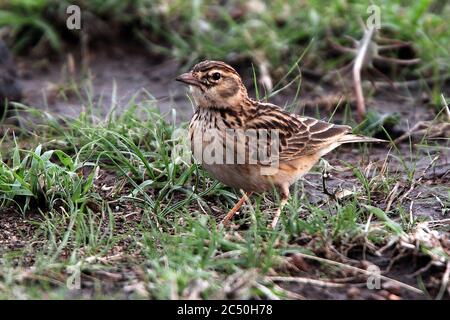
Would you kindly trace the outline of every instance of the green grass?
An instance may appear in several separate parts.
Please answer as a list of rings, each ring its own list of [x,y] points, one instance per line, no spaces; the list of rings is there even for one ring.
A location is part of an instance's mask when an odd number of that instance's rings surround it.
[[[323,1],[239,1],[227,1],[225,6],[218,6],[212,1],[165,1],[135,0],[91,1],[77,0],[70,3],[80,5],[82,12],[90,14],[90,20],[83,20],[85,30],[89,33],[105,24],[122,27],[143,43],[151,53],[174,57],[189,65],[202,59],[220,59],[234,63],[244,60],[250,60],[256,65],[266,61],[272,66],[271,77],[279,80],[310,43],[311,47],[306,54],[304,67],[322,72],[332,70],[350,57],[332,55],[327,40],[327,34],[332,33],[337,40],[346,36],[361,37],[363,32],[358,19],[366,19],[368,15],[367,8],[372,2],[334,1],[324,6]],[[450,5],[444,1],[424,0],[413,2],[383,0],[375,2],[381,9],[382,34],[393,38],[411,42],[418,57],[423,61],[417,68],[407,68],[397,74],[395,78],[433,76],[448,73],[450,27],[446,18],[450,13]],[[35,45],[48,42],[54,50],[61,50],[63,39],[69,34],[79,38],[80,31],[68,32],[65,27],[65,8],[69,2],[51,0],[15,0],[3,5],[0,11],[0,26],[12,27],[12,43],[17,50],[28,51]],[[437,94],[442,83],[433,89]],[[103,36],[92,33],[92,37]]]
[[[279,195],[255,195],[234,221],[236,228],[217,229],[217,223],[239,197],[239,193],[217,182],[191,160],[185,135],[186,123],[176,124],[176,113],[160,115],[151,99],[138,104],[132,99],[120,115],[113,104],[106,116],[94,113],[105,108],[92,100],[93,93],[81,94],[81,87],[74,80],[61,86],[60,94],[74,93],[87,110],[74,119],[19,105],[27,116],[20,119],[21,127],[2,128],[4,135],[0,141],[0,220],[4,229],[0,234],[0,298],[151,298],[155,299],[200,298],[297,298],[307,292],[302,284],[286,286],[271,276],[331,282],[359,274],[355,281],[363,285],[366,260],[406,258],[408,263],[418,258],[433,262],[440,270],[433,275],[438,278],[449,257],[443,241],[449,230],[444,218],[450,207],[450,194],[443,181],[429,173],[440,168],[434,161],[437,155],[444,159],[449,150],[449,139],[435,141],[424,138],[417,144],[408,141],[399,145],[388,145],[382,155],[370,146],[343,147],[330,162],[336,167],[333,190],[344,196],[332,201],[322,194],[319,169],[293,186],[277,230],[267,229]],[[271,1],[264,11],[245,8],[245,2],[232,1],[227,8],[218,8],[205,0],[191,3],[184,1],[158,2],[140,1],[75,1],[96,18],[126,27],[153,52],[177,58],[188,65],[205,57],[230,61],[252,60],[256,96],[268,98],[298,81],[295,99],[286,108],[294,108],[301,85],[298,63],[322,73],[344,63],[345,57],[330,56],[325,37],[328,29],[340,40],[344,35],[361,36],[357,17],[365,17],[367,5],[338,0],[325,7],[321,1]],[[398,79],[413,75],[420,78],[448,73],[448,5],[440,6],[440,1],[417,1],[413,5],[399,1],[381,1],[383,29],[392,37],[413,42],[422,63],[396,75]],[[12,27],[11,39],[17,51],[48,43],[57,51],[63,47],[65,34],[62,30],[65,3],[51,0],[14,0],[0,10],[0,25]],[[380,115],[374,112],[355,130],[371,135],[385,131],[384,127],[398,123],[395,115]],[[271,93],[259,88],[256,80],[260,61],[270,61],[274,79],[280,80]],[[421,276],[409,278],[401,287],[417,295],[411,284],[432,298],[443,298],[443,288],[421,288]],[[73,268],[81,271],[81,290],[70,290],[65,283],[71,279]],[[441,97],[441,82],[427,90],[432,97]],[[348,104],[343,122],[354,124]],[[434,213],[442,211],[436,222],[430,221],[429,210]],[[232,9],[241,8],[240,17]]]
[[[320,182],[298,183],[293,190],[277,231],[267,229],[277,199],[268,195],[255,196],[236,221],[240,230],[216,229],[219,215],[230,209],[237,197],[234,191],[214,181],[199,167],[172,151],[187,142],[173,133],[179,128],[151,108],[144,108],[131,101],[127,110],[119,116],[112,110],[106,118],[100,119],[91,111],[97,109],[92,105],[76,119],[68,119],[25,107],[34,126],[24,124],[33,130],[11,129],[1,141],[0,199],[3,208],[10,208],[23,225],[32,227],[34,231],[18,233],[19,238],[23,237],[23,245],[0,251],[0,298],[83,298],[79,291],[67,289],[66,282],[71,275],[68,268],[75,266],[81,270],[81,283],[90,297],[105,298],[154,298],[159,299],[197,297],[204,298],[288,298],[295,294],[270,280],[270,275],[291,276],[286,267],[294,253],[313,259],[324,259],[316,271],[303,272],[302,277],[321,279],[338,277],[343,267],[332,264],[338,262],[350,267],[355,265],[344,253],[350,247],[363,248],[363,256],[371,255],[391,241],[396,243],[408,236],[422,219],[410,220],[408,210],[396,199],[388,212],[383,209],[387,198],[397,181],[408,181],[401,163],[414,166],[403,153],[394,151],[386,160],[388,171],[382,172],[378,164],[367,173],[365,164],[341,162],[341,166],[353,175],[350,195],[338,201],[316,201],[318,196],[308,195],[313,190],[320,191]],[[422,239],[417,242],[422,255],[437,257],[449,261],[441,247],[431,247]],[[439,194],[446,205],[450,207],[450,195],[445,195],[437,185],[429,195]],[[360,149],[361,157],[365,157],[366,149]],[[148,106],[152,101],[145,101],[142,105]],[[421,150],[428,150],[432,146],[424,146]]]

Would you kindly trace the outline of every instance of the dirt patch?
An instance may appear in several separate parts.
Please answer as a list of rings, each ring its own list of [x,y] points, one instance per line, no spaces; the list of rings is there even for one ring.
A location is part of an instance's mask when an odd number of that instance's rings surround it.
[[[161,60],[151,56],[143,50],[134,46],[124,47],[115,45],[107,51],[101,50],[89,53],[87,57],[74,48],[64,56],[38,59],[23,57],[17,59],[19,75],[23,86],[24,103],[53,112],[76,117],[87,106],[80,103],[79,94],[87,100],[86,90],[91,92],[91,98],[95,105],[95,110],[100,116],[104,116],[114,104],[120,110],[127,107],[128,102],[134,97],[138,101],[155,99],[156,107],[164,113],[175,107],[179,121],[188,121],[192,113],[192,106],[186,94],[186,87],[174,81],[175,77],[184,71],[183,66],[173,60]],[[399,127],[402,133],[419,121],[434,119],[437,107],[430,105],[430,95],[417,86],[391,89],[384,84],[367,102],[368,108],[387,114],[394,112],[399,113],[401,121]],[[339,120],[347,102],[354,108],[354,100],[350,91],[342,87],[321,83],[317,76],[311,76],[309,71],[305,71],[299,101],[292,107],[296,112],[314,116],[324,114],[325,120],[339,103],[335,118]],[[284,105],[292,102],[296,91],[295,84],[269,100],[275,104]],[[251,71],[236,66],[241,73],[251,96],[255,96]],[[74,91],[74,83],[79,84]],[[450,91],[450,83],[446,91]]]
[[[72,116],[76,116],[88,106],[81,104],[79,94],[87,101],[87,95],[93,101],[95,106],[93,111],[100,116],[106,115],[112,106],[116,106],[118,112],[127,107],[132,98],[137,102],[144,100],[155,100],[156,107],[163,113],[175,108],[179,111],[181,119],[188,119],[192,109],[185,93],[185,88],[174,80],[180,71],[180,64],[172,60],[160,61],[156,60],[141,50],[117,47],[112,47],[110,51],[91,52],[87,61],[84,61],[79,53],[73,51],[65,56],[46,59],[31,60],[23,57],[17,59],[18,68],[21,81],[23,85],[24,104],[47,110],[54,113]],[[73,85],[77,85],[76,90]]]
[[[296,278],[307,279],[313,283],[279,282],[275,279],[273,282],[296,298],[317,299],[375,299],[379,300],[422,299],[427,297],[399,286],[394,280],[416,287],[419,277],[431,296],[436,296],[440,289],[441,281],[445,268],[431,265],[427,267],[431,260],[427,256],[415,251],[404,253],[394,246],[378,257],[367,252],[363,245],[356,242],[352,243],[352,248],[340,247],[325,243],[320,245],[320,238],[308,236],[304,237],[300,236],[298,240],[303,248],[314,248],[315,255],[350,266],[365,270],[370,266],[377,266],[383,276],[393,279],[393,281],[379,281],[379,287],[369,290],[367,276],[359,272],[343,267],[335,267],[309,260],[295,254],[285,256],[285,261],[276,267],[276,274]],[[139,228],[152,228],[146,222],[142,210],[135,203],[119,200],[121,196],[129,194],[131,190],[125,179],[118,179],[115,173],[107,170],[99,170],[95,184],[96,191],[112,210],[115,236],[121,239],[102,258],[86,257],[88,265],[81,273],[82,285],[81,290],[69,291],[67,298],[87,298],[105,295],[117,298],[125,298],[148,297],[148,292],[145,286],[145,268],[146,262],[138,247],[132,246],[130,231]],[[0,211],[0,242],[5,253],[11,254],[30,245],[29,239],[34,237],[36,242],[45,242],[45,235],[36,236],[36,225],[43,220],[39,215],[29,215],[23,216],[11,209]],[[47,272],[37,275],[30,271],[23,271],[22,285],[40,284],[44,283],[55,289],[66,281],[67,275],[63,269],[63,273]],[[321,191],[319,176],[311,173],[306,177],[311,184],[305,188],[313,201],[326,203],[330,200]],[[359,184],[351,172],[340,172],[329,181],[331,189],[346,187],[339,183],[345,181],[353,186]],[[95,214],[96,224],[102,226],[102,231],[106,232],[111,222],[98,202],[88,206]],[[211,199],[211,211],[216,214],[219,221],[223,211],[214,205],[216,199]],[[31,251],[27,251],[30,257],[25,260],[21,260],[25,269],[32,266],[34,260]],[[425,174],[422,183],[429,186],[436,181],[434,175]],[[371,160],[381,160],[384,154],[378,149]],[[442,217],[440,211],[427,208],[432,212],[428,217]],[[374,202],[380,207],[385,206],[385,200],[375,198]],[[69,258],[70,251],[63,250],[61,258]],[[334,157],[330,161],[333,165],[338,158]],[[182,198],[181,194],[174,194],[175,198]],[[352,154],[348,148],[344,154]],[[450,298],[446,292],[443,298]],[[348,160],[356,165],[355,160]],[[199,210],[193,207],[192,212]]]
[[[31,214],[23,215],[16,211],[10,208],[2,208],[0,211],[0,244],[1,252],[4,253],[10,251],[18,250],[22,249],[29,244],[30,237],[34,234],[37,228],[32,222],[36,219],[40,220],[37,214]]]
[[[428,257],[417,255],[411,255],[405,256],[391,264],[392,259],[398,259],[398,254],[394,249],[380,257],[367,255],[362,259],[361,248],[357,248],[350,255],[351,259],[358,259],[359,263],[350,263],[348,259],[345,264],[363,270],[379,270],[378,274],[393,280],[378,279],[374,276],[368,277],[351,269],[342,268],[338,269],[306,259],[294,254],[287,258],[283,267],[279,272],[288,272],[293,282],[277,282],[281,287],[307,299],[337,299],[341,300],[348,299],[380,300],[425,299],[426,295],[410,290],[408,286],[415,287],[420,277],[429,294],[435,297],[440,289],[439,282],[435,279],[441,279],[446,268],[432,267],[420,272],[430,262]],[[295,283],[295,278],[306,282],[302,284]],[[443,298],[449,299],[448,292]],[[327,280],[322,276],[327,274]],[[309,284],[307,279],[311,279],[311,283]]]
[[[140,50],[118,47],[106,52],[92,52],[84,65],[80,54],[76,53],[57,60],[40,60],[18,59],[19,72],[24,89],[24,103],[59,114],[76,116],[88,106],[81,103],[77,91],[87,101],[86,88],[91,90],[96,114],[104,117],[109,111],[112,104],[121,112],[133,96],[137,102],[154,98],[156,106],[164,113],[176,107],[179,122],[188,120],[193,112],[186,94],[186,88],[173,80],[180,72],[181,65],[173,61],[156,61]],[[358,146],[347,146],[325,157],[334,168],[333,177],[327,181],[328,188],[334,192],[349,190],[351,195],[365,188],[348,164],[361,169],[365,178],[372,181],[371,199],[374,205],[386,211],[397,206],[413,214],[412,219],[442,220],[448,218],[448,187],[450,183],[450,154],[447,146],[440,149],[413,147],[412,154],[407,140],[398,146],[398,154],[388,158],[389,150],[381,146],[372,148],[370,154],[362,153]],[[136,203],[119,200],[121,196],[131,193],[132,188],[114,172],[101,169],[94,187],[103,202],[88,203],[89,208],[95,215],[94,220],[102,228],[102,232],[107,232],[110,217],[103,213],[106,206],[111,209],[117,241],[102,260],[88,262],[96,266],[82,271],[83,289],[70,294],[72,298],[89,297],[104,293],[128,298],[135,294],[146,296],[144,268],[146,264],[138,247],[132,247],[131,236],[138,236],[129,231],[141,228],[150,228],[153,222]],[[334,268],[287,254],[285,265],[277,266],[277,272],[291,276],[317,280],[320,284],[277,283],[280,287],[305,298],[332,299],[418,299],[424,296],[385,281],[379,290],[367,290],[367,277],[343,268]],[[440,266],[428,266],[430,259],[419,252],[404,252],[393,246],[378,256],[367,254],[357,242],[353,249],[337,248],[333,255],[319,250],[313,254],[366,270],[368,263],[378,266],[385,276],[413,286],[421,279],[431,296],[436,296],[445,270]],[[420,120],[433,120],[437,110],[425,100],[421,91],[400,90],[396,91],[383,90],[369,99],[369,108],[385,113],[398,112],[401,120],[396,135],[400,135]],[[42,218],[39,214],[23,216],[13,209],[0,209],[0,241],[2,254],[21,254],[30,243],[30,239],[36,237],[36,244],[44,242],[46,237],[37,231]],[[294,108],[299,112],[314,116],[330,113],[341,98],[339,91],[324,92],[313,79],[306,79],[300,101]],[[326,206],[333,201],[322,192],[322,178],[318,172],[306,176],[305,190],[311,203]],[[385,162],[389,164],[389,174],[396,179],[397,187],[395,194],[387,194],[383,188]],[[211,213],[217,216],[218,221],[224,213],[218,204],[218,198],[205,197]],[[294,92],[290,89],[270,100],[280,105],[292,100]],[[186,194],[174,192],[172,201],[181,201]],[[30,257],[22,261],[25,267],[30,267],[34,260],[29,250]],[[58,282],[64,281],[64,276],[48,274],[46,276]],[[343,109],[337,109],[335,120],[343,119]],[[199,212],[199,207],[192,202],[188,212]],[[305,246],[318,239],[309,238],[298,245]],[[253,80],[247,73],[244,79],[249,88]],[[68,259],[70,254],[69,250],[61,252],[62,259]],[[160,191],[151,189],[148,193],[153,199]],[[333,102],[331,110],[319,97]],[[394,222],[401,222],[401,217],[393,216]],[[342,286],[330,286],[329,283],[338,283]],[[351,98],[343,96],[352,106]],[[407,171],[413,172],[412,177],[408,177]],[[341,204],[345,204],[346,198],[341,198]]]

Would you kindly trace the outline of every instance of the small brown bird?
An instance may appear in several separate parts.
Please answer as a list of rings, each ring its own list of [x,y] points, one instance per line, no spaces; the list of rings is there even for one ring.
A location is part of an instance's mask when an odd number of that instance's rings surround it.
[[[276,227],[282,209],[289,197],[289,187],[308,172],[319,159],[343,143],[366,142],[381,142],[381,140],[351,134],[351,127],[344,125],[337,125],[311,118],[290,113],[278,106],[253,100],[248,97],[247,91],[238,73],[226,63],[218,61],[204,61],[195,65],[190,72],[180,75],[177,80],[189,85],[196,107],[195,112],[190,122],[189,135],[194,156],[210,174],[226,185],[244,190],[244,195],[225,217],[222,222],[225,226],[242,205],[248,195],[254,192],[260,193],[276,188],[280,194],[280,204],[271,225],[272,229]],[[273,151],[274,156],[267,158],[268,151]]]

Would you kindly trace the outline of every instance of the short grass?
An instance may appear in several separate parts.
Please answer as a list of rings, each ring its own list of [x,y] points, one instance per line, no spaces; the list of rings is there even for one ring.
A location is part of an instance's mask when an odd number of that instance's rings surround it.
[[[87,95],[79,94],[86,111],[73,120],[22,105],[21,127],[3,125],[0,152],[0,298],[263,298],[278,299],[311,297],[317,287],[333,290],[334,297],[346,297],[348,285],[360,288],[362,296],[375,298],[382,293],[367,289],[367,280],[376,265],[381,267],[383,285],[390,282],[399,287],[403,297],[447,298],[449,260],[448,237],[448,214],[450,207],[448,168],[449,139],[424,139],[418,144],[408,141],[398,145],[392,143],[381,150],[371,146],[348,146],[340,149],[339,157],[327,157],[334,168],[330,188],[337,191],[338,200],[329,199],[322,193],[319,167],[295,185],[277,230],[269,230],[267,226],[276,207],[277,195],[260,195],[251,198],[229,229],[217,229],[217,223],[239,197],[239,192],[223,186],[191,161],[184,132],[187,124],[175,124],[176,113],[160,115],[152,99],[137,104],[132,100],[120,115],[113,106],[105,117],[94,112],[105,109]],[[97,19],[128,27],[152,52],[176,58],[190,64],[204,57],[228,60],[251,60],[256,67],[266,61],[272,65],[273,78],[282,80],[274,92],[287,83],[285,76],[301,56],[303,65],[322,74],[340,65],[348,58],[331,56],[325,40],[328,30],[341,39],[343,35],[361,36],[357,18],[367,16],[367,4],[338,1],[326,6],[320,1],[231,2],[223,8],[206,1],[74,1]],[[448,3],[424,0],[412,3],[400,1],[380,1],[383,29],[398,39],[413,42],[422,63],[407,74],[397,73],[398,78],[416,75],[419,79],[448,72]],[[0,25],[12,27],[12,42],[18,51],[48,43],[57,51],[63,46],[65,2],[46,0],[13,0],[0,10]],[[383,119],[374,116],[358,129],[373,134]],[[438,99],[443,91],[439,80],[434,90]],[[81,289],[72,289],[79,277]]]
[[[332,1],[324,5],[323,1],[305,1],[289,0],[263,1],[259,0],[245,1],[226,1],[220,6],[214,1],[175,1],[129,0],[97,1],[15,0],[0,4],[0,26],[11,27],[11,43],[17,51],[28,52],[34,46],[49,44],[54,50],[62,50],[65,39],[81,38],[82,33],[90,39],[97,39],[111,36],[108,32],[112,29],[126,30],[148,48],[150,53],[177,58],[188,66],[205,58],[229,61],[250,60],[256,65],[267,63],[272,64],[271,74],[276,79],[281,78],[296,58],[309,46],[305,59],[306,67],[320,72],[333,70],[351,57],[334,53],[327,40],[331,34],[338,39],[348,36],[360,38],[363,32],[360,21],[365,21],[369,15],[368,9],[372,1]],[[400,0],[392,1],[383,0],[374,2],[380,9],[383,36],[411,42],[413,46],[413,56],[420,57],[423,61],[413,73],[411,67],[399,74],[398,78],[424,75],[433,76],[449,72],[449,47],[450,29],[447,18],[450,14],[450,5],[445,1],[436,0],[404,1]],[[83,14],[82,31],[68,31],[65,25],[67,16],[65,9],[70,3],[79,5]]]
[[[371,265],[378,264],[376,258],[385,257],[387,249],[394,251],[392,258],[424,259],[442,270],[449,260],[448,249],[441,240],[447,233],[445,218],[428,224],[430,217],[408,209],[412,201],[424,208],[436,206],[438,196],[443,214],[450,209],[450,191],[431,178],[427,186],[422,176],[435,166],[434,156],[448,153],[448,144],[425,143],[409,155],[393,146],[380,157],[370,157],[374,151],[365,147],[355,148],[354,160],[331,161],[342,172],[337,174],[347,195],[336,201],[323,197],[317,171],[295,185],[277,230],[267,228],[275,208],[277,196],[263,195],[253,197],[230,228],[217,229],[217,223],[238,198],[238,193],[218,183],[180,151],[188,144],[182,130],[186,125],[174,125],[175,114],[161,115],[153,109],[151,100],[137,104],[131,101],[125,112],[119,115],[112,110],[106,117],[99,117],[93,110],[102,110],[87,98],[85,111],[77,119],[69,119],[23,106],[27,116],[22,119],[22,129],[13,127],[6,131],[1,141],[0,174],[0,213],[4,230],[0,252],[0,298],[143,298],[166,299],[191,298],[268,298],[273,299],[304,298],[303,286],[333,287],[350,283],[365,288]],[[407,293],[424,297],[442,298],[446,289],[431,287],[420,275],[394,283]],[[390,265],[383,270],[383,283],[390,281]],[[419,160],[430,164],[428,168],[418,170]],[[72,288],[79,274],[81,278],[80,289]],[[433,232],[428,238],[418,233]],[[420,187],[420,194],[414,193]]]

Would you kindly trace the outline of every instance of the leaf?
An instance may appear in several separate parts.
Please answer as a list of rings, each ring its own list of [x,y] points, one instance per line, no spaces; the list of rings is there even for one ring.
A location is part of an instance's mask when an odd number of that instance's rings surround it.
[[[83,195],[87,194],[89,190],[90,190],[93,185],[93,184],[97,169],[97,167],[94,167],[92,171],[89,175],[83,187],[83,191],[82,189]]]
[[[18,149],[17,145],[13,153],[13,170],[15,170],[20,167],[20,161],[21,163],[20,156],[19,147]]]
[[[55,153],[63,165],[71,171],[74,171],[75,167],[75,165],[71,157],[64,152],[60,150],[55,150]]]
[[[52,27],[48,24],[39,18],[36,18],[32,20],[32,21],[35,26],[41,29],[45,36],[48,40],[50,44],[55,50],[60,51],[61,47],[60,39],[58,35]]]
[[[15,196],[29,196],[33,197],[34,195],[30,190],[26,189],[15,189],[10,191],[6,193],[8,194],[12,194],[13,198]]]
[[[40,157],[43,162],[49,162],[50,159],[54,152],[53,150],[49,150],[49,151],[44,152],[41,157]]]
[[[383,126],[388,132],[393,130],[391,129],[400,122],[400,114],[398,113],[382,114],[375,110],[369,110],[366,114],[364,122],[359,125],[355,130],[355,133],[361,133],[368,136],[373,136],[378,133],[383,133]]]
[[[384,222],[386,226],[390,229],[395,232],[396,235],[401,236],[406,236],[406,234],[400,224],[399,224],[388,217],[386,213],[382,210],[378,208],[368,205],[363,205],[368,211],[374,215],[379,219]]]
[[[139,192],[143,192],[144,191],[146,187],[150,186],[155,182],[152,180],[146,180],[140,184],[133,190],[132,194],[133,196],[137,196]]]

